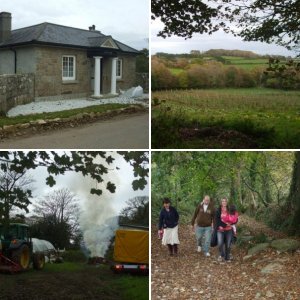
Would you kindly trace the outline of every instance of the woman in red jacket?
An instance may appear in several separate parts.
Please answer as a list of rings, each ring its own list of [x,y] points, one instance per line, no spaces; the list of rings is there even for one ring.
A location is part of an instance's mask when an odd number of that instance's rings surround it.
[[[228,201],[225,197],[221,200],[221,204],[219,208],[216,212],[216,220],[217,236],[218,240],[219,256],[218,260],[220,261],[224,260],[226,261],[230,261],[230,251],[233,234],[233,230],[232,225],[233,223],[229,222],[229,218],[231,218],[228,205]],[[237,220],[235,217],[238,217],[237,212],[234,217],[235,219],[235,224]]]

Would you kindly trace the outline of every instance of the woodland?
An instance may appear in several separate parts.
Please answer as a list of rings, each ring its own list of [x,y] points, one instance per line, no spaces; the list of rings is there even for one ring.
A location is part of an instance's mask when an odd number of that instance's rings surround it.
[[[299,213],[300,163],[300,152],[164,152],[152,152],[152,253],[152,299],[255,299],[298,300],[300,292],[299,284],[300,268],[300,217]],[[202,252],[197,252],[195,234],[191,226],[191,219],[196,207],[202,200],[205,195],[210,195],[216,207],[220,204],[220,198],[226,197],[238,207],[239,217],[237,225],[237,241],[231,245],[231,260],[227,262],[218,262],[218,247],[210,247],[210,257],[205,257]],[[179,252],[177,256],[169,256],[167,247],[163,245],[157,235],[158,218],[162,205],[162,197],[170,197],[173,205],[179,211]]]
[[[185,152],[152,152],[152,214],[154,222],[161,208],[161,201],[163,197],[170,197],[181,216],[181,222],[189,223],[195,208],[205,195],[210,195],[217,207],[222,197],[227,197],[231,203],[235,204],[240,212],[260,220],[275,229],[286,231],[290,234],[300,234],[300,152]]]

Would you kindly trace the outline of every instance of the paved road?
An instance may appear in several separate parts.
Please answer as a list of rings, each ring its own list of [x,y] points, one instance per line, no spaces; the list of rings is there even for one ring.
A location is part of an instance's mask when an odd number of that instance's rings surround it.
[[[34,136],[6,139],[0,142],[0,149],[148,149],[149,141],[149,119],[148,114],[134,114],[136,115],[121,116],[116,119],[112,119],[88,124],[75,128],[69,128],[38,134]]]

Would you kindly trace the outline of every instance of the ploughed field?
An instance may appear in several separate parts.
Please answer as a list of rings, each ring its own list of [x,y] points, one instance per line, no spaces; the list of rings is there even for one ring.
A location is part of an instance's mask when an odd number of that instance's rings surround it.
[[[148,276],[134,276],[127,274],[114,274],[107,265],[88,265],[85,263],[73,263],[67,262],[60,264],[46,264],[45,269],[40,271],[30,270],[29,271],[13,275],[0,273],[0,299],[28,300],[67,299],[104,299],[108,300],[119,299],[148,299]]]
[[[260,88],[227,89],[204,89],[157,91],[152,93],[152,147],[157,148],[232,148],[238,149],[247,148],[300,148],[300,91],[288,91]]]

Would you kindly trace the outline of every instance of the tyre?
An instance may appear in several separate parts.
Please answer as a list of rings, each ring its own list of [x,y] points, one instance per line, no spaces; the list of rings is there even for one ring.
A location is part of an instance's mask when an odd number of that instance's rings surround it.
[[[19,264],[22,270],[25,270],[29,268],[30,260],[30,250],[28,246],[29,245],[23,244],[21,247],[16,250],[15,249],[12,253],[12,261],[13,261],[18,264]]]
[[[43,253],[35,253],[33,256],[33,265],[34,269],[39,270],[43,269],[45,264],[45,257]]]

